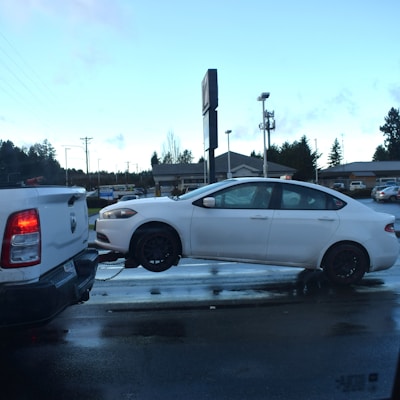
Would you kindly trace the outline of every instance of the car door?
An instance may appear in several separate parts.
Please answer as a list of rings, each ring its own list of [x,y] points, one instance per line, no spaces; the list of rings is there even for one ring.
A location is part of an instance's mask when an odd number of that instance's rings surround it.
[[[212,197],[215,201],[215,205],[211,208],[203,206],[203,198],[196,202],[193,213],[190,231],[192,256],[197,257],[224,259],[251,260],[265,260],[266,251],[273,211],[268,208],[273,184],[255,182],[239,184],[217,192],[207,197]]]
[[[315,266],[320,254],[330,241],[339,225],[340,221],[337,211],[344,203],[340,200],[322,191],[298,185],[278,183],[276,192],[280,192],[279,201],[276,205],[276,209],[271,225],[271,232],[268,243],[267,256],[269,263],[307,267]]]

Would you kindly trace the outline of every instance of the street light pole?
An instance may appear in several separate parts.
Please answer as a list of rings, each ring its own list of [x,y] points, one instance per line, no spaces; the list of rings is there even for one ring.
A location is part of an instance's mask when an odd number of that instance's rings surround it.
[[[69,147],[65,147],[65,185],[68,186],[68,174],[67,157],[67,152],[70,148]]]
[[[263,120],[262,124],[263,136],[263,149],[264,154],[263,159],[264,159],[263,166],[263,174],[265,178],[268,176],[267,152],[266,143],[266,132],[265,111],[265,101],[268,97],[269,99],[270,93],[268,92],[263,92],[257,99],[258,101],[262,101],[262,116]]]
[[[101,159],[99,157],[97,161],[98,161],[98,193],[100,193],[100,170],[99,163]]]
[[[318,184],[318,154],[317,139],[315,139],[315,183]]]
[[[228,179],[232,178],[231,168],[230,157],[230,143],[229,139],[230,133],[233,131],[229,130],[226,130],[225,133],[227,134],[228,142],[228,170],[227,177]]]

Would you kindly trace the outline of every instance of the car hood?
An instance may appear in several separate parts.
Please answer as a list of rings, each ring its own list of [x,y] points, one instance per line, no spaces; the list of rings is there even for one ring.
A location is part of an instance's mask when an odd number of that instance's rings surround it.
[[[111,210],[122,208],[133,208],[138,206],[142,204],[157,204],[171,202],[175,201],[175,200],[169,197],[165,196],[164,197],[160,197],[142,198],[129,200],[112,204],[100,210],[100,213]]]

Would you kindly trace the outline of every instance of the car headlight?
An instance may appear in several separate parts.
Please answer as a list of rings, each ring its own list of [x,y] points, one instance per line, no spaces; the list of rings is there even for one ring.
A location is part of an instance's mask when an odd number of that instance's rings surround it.
[[[138,213],[137,212],[128,208],[122,208],[113,210],[103,212],[103,219],[126,219],[131,217]]]

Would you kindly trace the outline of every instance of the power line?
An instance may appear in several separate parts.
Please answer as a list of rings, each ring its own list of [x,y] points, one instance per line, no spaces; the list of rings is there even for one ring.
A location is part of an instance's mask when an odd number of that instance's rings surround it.
[[[43,88],[49,93],[54,100],[56,97],[54,94],[35,71],[29,64],[26,60],[18,51],[14,45],[6,38],[4,34],[0,32],[0,36],[3,40],[24,65],[26,68],[15,60],[5,48],[0,46],[0,49],[3,53],[18,69],[22,74],[27,79],[37,88],[42,95],[43,92]],[[25,70],[28,69],[30,74]],[[24,84],[25,88],[27,86]]]

